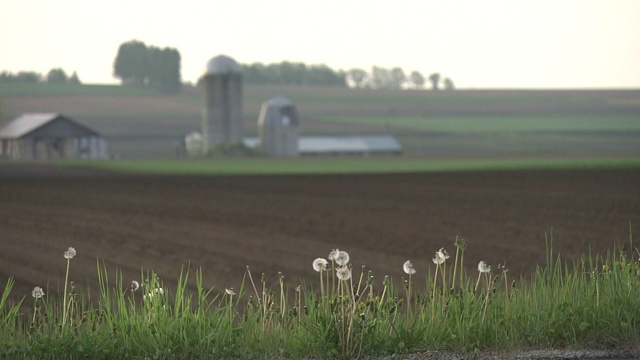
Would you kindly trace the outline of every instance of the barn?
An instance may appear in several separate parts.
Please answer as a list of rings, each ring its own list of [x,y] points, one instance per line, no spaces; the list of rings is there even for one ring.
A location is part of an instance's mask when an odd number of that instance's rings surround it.
[[[83,125],[68,117],[58,113],[26,113],[12,120],[0,129],[0,158],[11,160],[39,160],[62,159],[104,159],[108,158],[106,141],[95,131]]]

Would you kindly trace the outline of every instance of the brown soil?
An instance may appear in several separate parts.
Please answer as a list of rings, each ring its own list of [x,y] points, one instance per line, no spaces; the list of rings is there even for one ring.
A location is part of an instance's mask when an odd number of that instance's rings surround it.
[[[154,269],[171,288],[184,265],[203,269],[206,286],[239,288],[248,264],[256,280],[263,271],[274,282],[278,271],[282,271],[289,285],[297,285],[302,278],[312,282],[317,278],[310,264],[317,257],[325,257],[333,247],[347,250],[356,269],[365,264],[381,280],[387,274],[400,281],[403,261],[411,258],[420,276],[425,274],[436,250],[444,246],[453,256],[455,236],[461,236],[469,242],[465,262],[473,275],[478,260],[485,260],[495,268],[505,261],[512,275],[528,274],[545,261],[545,234],[549,236],[553,227],[554,249],[571,259],[584,252],[604,253],[616,244],[628,245],[630,221],[636,234],[640,221],[640,170],[590,171],[515,171],[464,173],[369,175],[198,177],[124,175],[85,169],[67,169],[47,166],[0,164],[0,287],[10,275],[16,279],[13,297],[28,296],[34,286],[49,286],[52,294],[62,283],[66,264],[62,254],[69,245],[75,247],[79,255],[71,261],[71,278],[80,287],[96,287],[96,260],[106,265],[112,281],[116,269],[121,269],[125,284],[140,277],[141,268]]]

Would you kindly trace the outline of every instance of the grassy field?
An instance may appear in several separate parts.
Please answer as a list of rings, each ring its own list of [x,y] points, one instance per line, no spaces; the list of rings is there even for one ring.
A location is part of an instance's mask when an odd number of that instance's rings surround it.
[[[63,161],[59,163],[66,166],[88,166],[123,172],[157,174],[186,174],[231,175],[245,174],[253,175],[294,174],[330,174],[353,173],[397,173],[457,171],[480,171],[538,169],[542,170],[559,169],[619,169],[640,167],[640,158],[538,158],[516,159],[435,159],[396,157],[386,157],[384,158],[332,158],[278,159],[260,158],[250,159],[244,158],[236,159],[220,158],[197,160],[126,160],[101,162],[89,161]]]
[[[296,103],[301,119],[301,135],[340,135],[392,133],[399,140],[406,154],[441,156],[529,156],[539,154],[558,156],[639,156],[640,149],[640,90],[568,90],[564,91],[526,90],[510,90],[400,91],[322,87],[246,85],[244,89],[244,126],[246,136],[255,136],[257,132],[257,119],[262,102],[278,95],[286,96]],[[26,111],[61,112],[95,129],[107,138],[111,152],[121,158],[176,158],[175,146],[185,134],[200,129],[201,94],[197,88],[185,87],[180,95],[164,95],[142,88],[102,85],[0,84],[0,125]]]

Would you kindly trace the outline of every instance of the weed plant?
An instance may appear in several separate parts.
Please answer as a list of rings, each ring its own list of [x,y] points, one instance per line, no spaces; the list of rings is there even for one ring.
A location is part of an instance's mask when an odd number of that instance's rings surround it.
[[[636,248],[616,249],[604,256],[587,254],[570,264],[554,253],[548,240],[547,259],[531,276],[511,279],[505,265],[497,265],[495,273],[486,262],[479,262],[477,273],[468,274],[464,269],[465,240],[456,237],[454,259],[450,258],[445,248],[436,251],[431,269],[415,269],[410,260],[401,265],[406,275],[398,287],[389,275],[378,278],[368,268],[353,269],[348,252],[333,249],[327,258],[315,259],[311,265],[318,275],[319,289],[301,282],[293,294],[289,294],[279,273],[275,289],[268,286],[267,275],[254,276],[248,266],[237,290],[230,288],[220,292],[204,288],[201,269],[195,271],[196,293],[187,292],[189,269],[181,271],[176,289],[168,289],[153,271],[142,270],[140,280],[126,281],[119,274],[111,281],[103,264],[97,266],[99,294],[77,294],[67,275],[76,252],[72,247],[65,252],[66,270],[62,303],[47,289],[35,286],[30,299],[23,298],[15,303],[8,301],[14,281],[7,278],[0,302],[0,358],[15,359],[103,358],[144,359],[316,357],[327,358],[355,358],[366,355],[400,354],[428,350],[448,350],[469,353],[486,350],[510,351],[519,349],[588,347],[593,348],[626,347],[640,342],[640,254]],[[19,309],[32,300],[33,313],[23,314]],[[416,291],[415,281],[425,281],[424,291]]]

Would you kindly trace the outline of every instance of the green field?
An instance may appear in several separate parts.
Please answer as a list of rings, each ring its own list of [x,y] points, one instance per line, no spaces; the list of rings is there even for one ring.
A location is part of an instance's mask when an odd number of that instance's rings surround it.
[[[393,134],[401,144],[405,154],[413,156],[458,157],[529,157],[538,155],[564,157],[587,156],[626,157],[640,155],[640,90],[512,90],[400,91],[325,87],[244,85],[244,135],[256,137],[258,116],[262,102],[279,95],[288,97],[296,104],[301,120],[301,135]],[[0,125],[25,112],[61,112],[95,129],[108,140],[111,154],[121,159],[164,159],[176,157],[175,147],[184,135],[200,128],[202,96],[198,88],[185,87],[180,95],[164,95],[142,88],[105,85],[0,84]]]
[[[71,166],[88,166],[117,171],[137,173],[162,174],[232,175],[321,174],[391,173],[461,171],[504,170],[535,169],[601,169],[640,168],[640,158],[538,158],[516,159],[453,159],[393,158],[336,158],[272,159],[264,158],[250,159],[244,158],[238,159],[174,160],[128,160],[99,162],[91,161],[62,161],[60,165]]]

